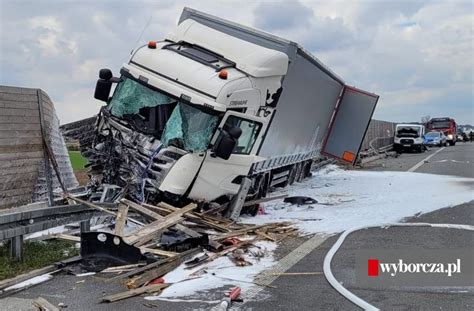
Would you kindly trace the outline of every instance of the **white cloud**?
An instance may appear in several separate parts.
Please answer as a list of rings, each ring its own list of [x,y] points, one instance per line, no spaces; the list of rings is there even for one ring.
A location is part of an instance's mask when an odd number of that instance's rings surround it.
[[[110,68],[117,74],[122,63],[126,61],[141,34],[140,43],[161,38],[176,25],[183,7],[188,6],[246,25],[255,26],[298,42],[311,51],[348,83],[381,94],[380,104],[376,112],[377,117],[393,120],[418,120],[421,114],[454,116],[461,123],[473,123],[473,10],[470,1],[338,1],[309,0],[276,2],[262,1],[161,1],[91,1],[65,2],[52,0],[36,1],[15,1],[0,0],[0,84],[17,85],[43,88],[55,102],[61,120],[66,123],[97,112],[93,93],[98,70],[105,67]]]

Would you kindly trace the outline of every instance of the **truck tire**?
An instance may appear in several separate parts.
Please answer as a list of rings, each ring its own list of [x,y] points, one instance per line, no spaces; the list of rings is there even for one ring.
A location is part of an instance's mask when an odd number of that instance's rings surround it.
[[[455,142],[454,141],[450,141],[449,144],[450,146],[454,146],[455,144]]]

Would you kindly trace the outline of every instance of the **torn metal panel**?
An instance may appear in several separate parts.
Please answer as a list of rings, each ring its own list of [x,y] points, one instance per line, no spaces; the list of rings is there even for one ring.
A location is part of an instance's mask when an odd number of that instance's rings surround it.
[[[90,163],[90,173],[95,176],[104,184],[112,184],[127,188],[129,195],[139,201],[149,200],[153,201],[158,200],[159,193],[158,189],[161,182],[176,161],[187,152],[172,146],[163,146],[156,137],[131,129],[127,123],[111,115],[107,110],[103,109],[98,122],[95,141],[92,147],[84,153]]]

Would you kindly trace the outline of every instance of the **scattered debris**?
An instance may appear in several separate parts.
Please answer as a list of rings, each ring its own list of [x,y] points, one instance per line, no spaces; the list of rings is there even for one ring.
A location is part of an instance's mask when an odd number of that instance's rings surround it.
[[[284,200],[285,203],[289,203],[299,205],[297,206],[301,205],[314,204],[319,203],[314,199],[309,197],[299,196],[293,196],[291,197],[286,197]]]
[[[102,301],[107,302],[112,302],[136,296],[147,293],[148,294],[161,292],[163,289],[170,285],[171,284],[152,284],[154,285],[150,285],[139,288],[131,289],[131,290],[115,294],[106,296],[102,298]]]
[[[41,311],[59,311],[59,308],[55,306],[51,303],[45,299],[41,297],[39,297],[35,300],[34,300],[32,304]]]

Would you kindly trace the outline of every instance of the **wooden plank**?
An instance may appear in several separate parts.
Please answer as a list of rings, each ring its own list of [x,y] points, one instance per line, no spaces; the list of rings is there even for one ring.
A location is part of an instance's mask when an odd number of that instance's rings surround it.
[[[175,260],[171,262],[164,265],[160,266],[156,269],[152,269],[136,278],[132,279],[126,282],[126,287],[135,289],[152,281],[163,276],[164,275],[178,267],[182,263],[183,259],[179,260]]]
[[[118,206],[118,211],[115,224],[115,235],[122,236],[123,236],[125,226],[127,218],[129,206],[121,203]]]
[[[45,299],[41,297],[40,297],[35,300],[34,300],[32,304],[36,307],[39,308],[40,311],[59,311],[59,308],[58,308],[51,303]]]
[[[250,232],[252,232],[256,230],[264,227],[269,226],[269,224],[266,224],[262,225],[257,225],[241,229],[222,234],[216,237],[215,240],[219,241],[222,240],[232,237],[246,234]]]
[[[38,269],[16,276],[16,277],[0,281],[0,291],[4,289],[34,277],[54,271],[57,269],[55,265],[50,265],[43,268]]]
[[[165,229],[177,223],[183,219],[182,216],[187,213],[197,208],[197,206],[195,203],[191,203],[177,211],[174,212],[165,217],[164,219],[156,221],[143,227],[136,232],[130,236],[126,237],[125,240],[128,243],[136,246],[140,246],[148,242]]]
[[[67,234],[61,233],[57,233],[59,234],[54,234],[50,237],[57,239],[58,239],[75,242],[80,242],[81,240],[82,239],[78,236],[75,236]]]
[[[195,248],[183,252],[178,254],[177,256],[166,258],[152,263],[140,268],[134,270],[115,277],[110,279],[106,280],[106,282],[111,282],[129,277],[130,277],[157,267],[175,260],[179,258],[186,258],[193,255],[198,252],[201,248]]]
[[[161,214],[156,213],[149,209],[144,207],[146,205],[151,206],[147,204],[141,204],[144,206],[142,206],[131,201],[126,199],[122,199],[121,201],[129,206],[143,215],[147,216],[153,220],[157,220],[164,219],[164,216],[159,215]],[[178,224],[175,225],[176,229],[177,229],[192,237],[201,237],[202,235],[191,229],[185,226],[178,223]]]
[[[39,112],[38,110],[30,109],[20,109],[8,108],[4,108],[0,107],[0,115],[5,116],[32,116],[39,117]]]
[[[148,252],[156,255],[167,257],[173,257],[179,254],[179,253],[174,252],[166,251],[159,249],[155,249],[144,247],[140,247],[140,251],[141,250],[143,254]]]
[[[120,293],[109,295],[102,298],[102,301],[107,302],[112,302],[140,295],[146,293],[150,294],[151,293],[161,292],[161,290],[169,286],[171,284],[152,284],[154,285],[150,285]]]

